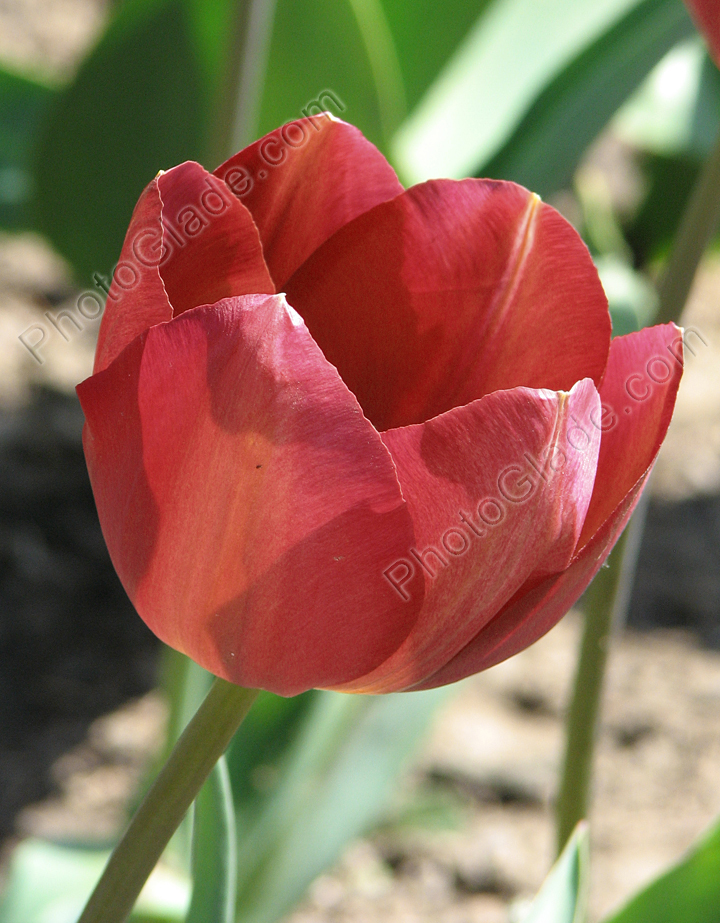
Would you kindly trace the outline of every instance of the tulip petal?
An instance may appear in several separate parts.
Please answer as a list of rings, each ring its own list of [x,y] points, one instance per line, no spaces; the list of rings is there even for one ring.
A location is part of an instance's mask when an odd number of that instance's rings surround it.
[[[172,319],[172,309],[157,268],[162,252],[161,201],[156,180],[151,182],[143,192],[134,210],[118,263],[114,271],[99,332],[94,364],[95,373],[106,368],[129,343],[151,326]]]
[[[699,29],[707,41],[711,55],[717,66],[720,67],[720,4],[715,0],[685,0],[686,5]]]
[[[287,283],[288,300],[304,318],[316,341],[358,399],[367,417],[381,430],[418,423],[495,391],[522,386],[566,391],[585,376],[600,384],[606,364],[610,339],[610,321],[606,299],[589,254],[575,231],[556,211],[523,188],[512,183],[482,180],[437,180],[417,186],[348,223],[311,256]]]
[[[103,530],[115,566],[141,616],[160,637],[213,672],[237,683],[290,695],[311,687],[333,685],[374,669],[400,645],[414,625],[424,596],[420,577],[412,584],[413,602],[402,602],[382,574],[383,567],[415,542],[413,527],[388,451],[333,368],[322,355],[301,320],[281,296],[246,296],[195,309],[149,330],[103,372],[85,381],[78,390],[86,417],[85,448]]]
[[[606,374],[600,389],[603,411],[601,420],[602,436],[597,475],[590,505],[580,541],[580,549],[598,531],[652,464],[665,437],[672,415],[683,368],[683,339],[680,329],[670,322],[613,339]]]
[[[589,420],[600,411],[600,398],[591,380],[585,379],[567,394],[521,388],[492,394],[465,407],[447,413],[424,424],[388,431],[382,436],[391,453],[415,526],[416,544],[406,550],[403,558],[413,576],[422,571],[425,585],[425,602],[418,622],[402,646],[374,672],[340,688],[346,691],[385,692],[411,687],[452,659],[531,577],[537,579],[565,568],[571,562],[584,521],[596,468],[601,435]],[[407,598],[411,591],[401,585]]]
[[[273,293],[275,289],[264,261],[259,235],[249,211],[226,189],[225,185],[194,162],[188,162],[158,175],[145,189],[135,209],[115,271],[98,337],[94,371],[105,369],[129,343],[151,326],[165,322],[192,307],[213,303],[224,297],[254,293]]]
[[[167,255],[159,269],[175,316],[193,307],[214,303],[226,297],[256,293],[275,293],[275,288],[264,259],[259,235],[250,212],[231,194],[223,183],[195,162],[186,162],[158,177],[158,187],[162,201],[162,221]]]
[[[272,132],[229,159],[215,171],[251,212],[260,233],[267,263],[278,290],[284,289],[286,282],[299,266],[331,235],[350,221],[376,205],[398,195],[403,189],[392,168],[380,153],[356,128],[325,113],[295,121]]]
[[[583,549],[567,570],[540,581],[532,580],[522,587],[511,601],[486,625],[466,647],[434,674],[414,686],[413,690],[429,689],[455,682],[495,665],[528,647],[553,628],[579,598],[599,570],[628,521],[647,479],[646,474],[623,501],[612,517]]]
[[[603,430],[593,494],[578,545],[578,554],[568,569],[539,583],[534,577],[495,618],[477,634],[470,644],[435,674],[414,688],[431,688],[453,682],[494,665],[532,644],[553,627],[583,593],[603,563],[626,524],[640,496],[669,425],[682,370],[682,334],[673,323],[642,330],[613,340],[606,376],[601,387],[602,417],[592,416],[592,423]]]

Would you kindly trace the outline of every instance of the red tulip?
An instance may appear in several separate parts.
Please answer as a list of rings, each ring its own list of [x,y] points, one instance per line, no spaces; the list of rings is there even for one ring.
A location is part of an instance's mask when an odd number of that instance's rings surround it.
[[[695,22],[707,41],[710,53],[716,63],[720,68],[720,0],[684,0]]]
[[[134,212],[103,318],[93,375],[78,388],[86,419],[84,444],[103,531],[115,566],[136,609],[157,635],[214,673],[234,682],[290,695],[312,687],[372,692],[425,688],[459,679],[512,655],[546,632],[579,596],[600,566],[630,515],[669,424],[681,371],[681,339],[672,324],[613,340],[606,300],[589,255],[575,231],[556,211],[516,184],[483,180],[431,181],[404,191],[386,160],[351,125],[320,116],[285,126],[238,154],[211,174],[190,162],[159,175],[145,190]]]

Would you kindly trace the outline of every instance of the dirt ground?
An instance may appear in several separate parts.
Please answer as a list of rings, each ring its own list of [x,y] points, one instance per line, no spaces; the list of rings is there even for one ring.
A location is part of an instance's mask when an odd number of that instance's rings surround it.
[[[110,567],[95,518],[80,447],[81,416],[71,388],[90,372],[96,322],[66,330],[67,338],[50,329],[47,316],[73,304],[73,290],[63,263],[37,237],[0,237],[0,623],[0,835],[7,855],[18,837],[32,834],[61,839],[105,840],[121,826],[124,809],[146,765],[161,744],[165,709],[152,690],[158,646],[132,611]],[[670,434],[653,476],[653,492],[628,629],[618,632],[613,645],[600,740],[591,831],[593,872],[592,909],[598,919],[681,854],[720,811],[720,262],[709,260],[696,287],[686,321],[696,332]],[[542,641],[514,659],[462,684],[441,712],[401,784],[406,798],[450,797],[454,825],[391,827],[350,845],[336,867],[317,880],[290,923],[422,923],[501,923],[513,903],[534,894],[552,859],[552,806],[562,748],[562,722],[574,665],[580,620],[572,613]],[[17,64],[40,63],[49,74],[66,73],[103,21],[103,6],[90,0],[18,0],[0,5],[0,59]],[[33,324],[44,324],[50,333],[39,365],[17,338]]]

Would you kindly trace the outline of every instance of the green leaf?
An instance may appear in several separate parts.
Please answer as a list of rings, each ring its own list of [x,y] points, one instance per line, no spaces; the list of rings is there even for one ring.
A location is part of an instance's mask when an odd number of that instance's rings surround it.
[[[96,881],[99,877],[109,854],[105,851],[71,849],[32,839],[20,844],[13,854],[6,888],[0,907],[0,923],[74,923]]]
[[[404,83],[394,39],[389,27],[381,0],[348,0],[361,35],[372,73],[377,95],[383,137],[386,141],[398,127],[406,116],[407,106]]]
[[[163,752],[158,760],[157,771],[163,766],[181,734],[205,698],[212,684],[213,676],[188,657],[180,652],[165,646],[163,652],[160,689],[168,700],[170,711],[168,718],[167,738]]]
[[[682,42],[667,54],[617,114],[613,121],[613,131],[624,141],[640,149],[667,156],[693,152],[702,160],[709,154],[717,134],[720,111],[720,74],[708,57],[701,39],[696,35],[686,41]]]
[[[317,875],[335,861],[349,840],[367,831],[381,820],[398,772],[420,739],[437,704],[448,694],[447,688],[428,692],[369,697],[319,693],[270,803],[246,837],[241,834],[239,852],[239,887],[237,911],[241,923],[272,923],[290,909]]]
[[[56,845],[39,839],[28,839],[20,844],[13,853],[3,896],[0,900],[0,923],[75,923],[109,856],[109,851]],[[189,896],[189,882],[166,867],[159,866],[151,876],[130,918],[130,923],[180,923],[184,918]]]
[[[295,697],[286,698],[262,691],[231,742],[225,757],[238,830],[243,837],[272,795],[286,754],[302,726],[313,700],[319,693],[311,691]],[[184,655],[165,647],[161,677],[161,689],[170,703],[168,739],[156,766],[147,776],[148,786],[164,763],[176,741],[203,700],[212,682],[212,676]],[[193,834],[193,812],[189,812],[169,843],[165,856],[175,865],[190,871]]]
[[[504,146],[488,163],[478,165],[483,175],[514,180],[546,196],[570,184],[574,172],[586,149],[630,95],[657,63],[676,43],[694,32],[694,26],[680,0],[644,0],[582,53],[541,93]]]
[[[135,202],[144,187],[161,168],[168,168],[186,159],[198,159],[202,152],[211,82],[206,56],[201,55],[193,30],[198,16],[190,17],[189,5],[179,0],[130,0],[123,4],[94,51],[84,61],[74,83],[59,96],[41,142],[36,169],[38,189],[38,224],[81,276],[90,277],[94,271],[106,274],[117,260]],[[219,0],[207,5],[213,11]]]
[[[39,198],[36,219],[40,227],[81,276],[105,275],[116,262],[133,208],[144,186],[161,170],[188,159],[205,161],[215,120],[215,97],[224,80],[230,19],[235,0],[130,0],[122,5],[102,39],[83,64],[74,83],[59,96],[41,140],[36,169]],[[279,0],[271,39],[269,64],[256,134],[260,134],[322,107],[350,119],[380,144],[404,112],[402,84],[392,37],[379,0]]]
[[[366,43],[370,35],[361,33],[355,13],[350,3],[336,0],[278,0],[257,134],[261,135],[272,130],[282,123],[299,118],[306,113],[326,109],[358,126],[375,144],[384,145],[383,106],[388,107],[388,98],[381,99],[383,88],[377,86]]]
[[[613,131],[626,141],[638,147],[645,155],[637,160],[643,166],[645,195],[639,210],[626,221],[625,235],[633,250],[636,264],[646,265],[664,256],[672,243],[703,161],[712,151],[720,131],[720,72],[708,57],[699,41],[689,41],[682,44],[662,61],[635,95],[620,111],[613,123]]]
[[[701,160],[705,160],[710,154],[715,146],[720,128],[720,71],[706,52],[703,57],[699,83],[692,116],[692,120],[686,146],[683,150],[690,155],[694,154]]]
[[[540,93],[576,59],[627,16],[638,4],[638,0],[555,0],[551,3],[539,3],[535,0],[494,0],[481,16],[473,29],[413,114],[394,138],[392,148],[395,161],[404,177],[414,182],[438,175],[457,177],[469,174],[496,154],[507,141]]]
[[[481,13],[492,0],[446,0],[442,3],[432,0],[416,0],[412,3],[402,0],[384,0],[384,7],[401,69],[407,104],[410,110],[417,105],[440,71],[456,50]]]
[[[185,923],[233,923],[234,918],[236,879],[236,841],[235,820],[230,782],[225,758],[221,757],[194,803],[192,876],[193,880],[192,898]]]
[[[233,739],[227,754],[227,759],[238,824],[242,836],[254,821],[274,791],[280,779],[283,762],[297,735],[301,732],[313,703],[320,693],[312,690],[294,697],[286,698],[262,691]]]
[[[715,823],[691,849],[686,857],[633,898],[617,913],[605,919],[604,923],[720,923],[720,823]]]
[[[168,758],[178,739],[208,693],[213,680],[213,676],[185,655],[168,647],[164,647],[162,661],[159,690],[165,697],[169,706],[169,712],[165,744],[155,763],[146,774],[141,787],[131,808],[130,815],[137,808]],[[165,854],[170,862],[189,873],[192,859],[192,811],[188,811],[169,842]]]
[[[265,133],[283,122],[297,118],[308,108],[312,109],[324,89],[332,93],[324,100],[331,110],[361,128],[368,138],[387,151],[391,134],[399,126],[406,109],[415,105],[457,46],[488,0],[453,0],[441,5],[433,0],[421,0],[410,5],[404,0],[349,0],[339,3],[328,0],[278,0],[262,113],[257,133]]]
[[[15,229],[29,226],[28,207],[35,191],[31,163],[40,126],[57,93],[55,89],[32,78],[0,69],[0,226],[7,229]]]
[[[633,251],[636,264],[645,266],[666,253],[671,245],[691,192],[700,172],[700,166],[696,158],[683,155],[672,157],[663,157],[659,155],[649,155],[644,158],[643,165],[647,190],[645,198],[639,210],[625,229],[625,235]]]
[[[657,310],[657,295],[654,288],[645,275],[633,269],[630,263],[616,256],[608,255],[595,258],[595,264],[608,300],[612,323],[612,337],[637,331],[650,323]]]
[[[589,861],[587,824],[581,821],[530,906],[520,918],[520,923],[584,923],[587,912]]]

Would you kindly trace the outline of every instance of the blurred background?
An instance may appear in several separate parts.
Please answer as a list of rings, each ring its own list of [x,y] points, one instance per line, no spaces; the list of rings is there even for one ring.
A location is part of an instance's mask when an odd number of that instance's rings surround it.
[[[0,350],[0,828],[2,869],[21,838],[40,835],[53,841],[105,845],[117,835],[146,770],[162,750],[168,709],[158,684],[160,647],[131,608],[109,562],[96,517],[81,448],[82,417],[73,387],[90,373],[103,296],[137,194],[159,169],[191,156],[214,168],[204,134],[203,60],[188,51],[188,17],[223,4],[81,0],[1,0],[0,9]],[[420,4],[412,15],[399,4],[347,3],[277,4],[275,24],[266,37],[266,90],[246,127],[250,139],[296,116],[325,90],[343,118],[358,125],[391,159],[406,184],[434,175],[487,175],[515,179],[540,192],[578,228],[591,248],[612,305],[615,333],[652,321],[652,280],[667,251],[690,191],[720,127],[720,80],[679,1],[591,4],[574,18],[553,1],[543,11],[544,27],[529,23],[516,38],[493,18],[503,2]],[[627,625],[618,630],[606,690],[592,821],[594,914],[606,913],[680,855],[720,810],[720,256],[712,249],[701,267],[683,322],[693,332],[675,417],[655,472]],[[536,647],[442,694],[422,739],[366,835],[347,844],[289,917],[295,923],[383,920],[500,923],[511,903],[534,894],[553,858],[552,809],[580,625],[573,612]],[[270,760],[254,767],[250,782],[258,792],[271,791],[278,773]],[[120,47],[124,28],[141,23],[131,49]],[[122,20],[109,40],[102,37],[115,16]]]

